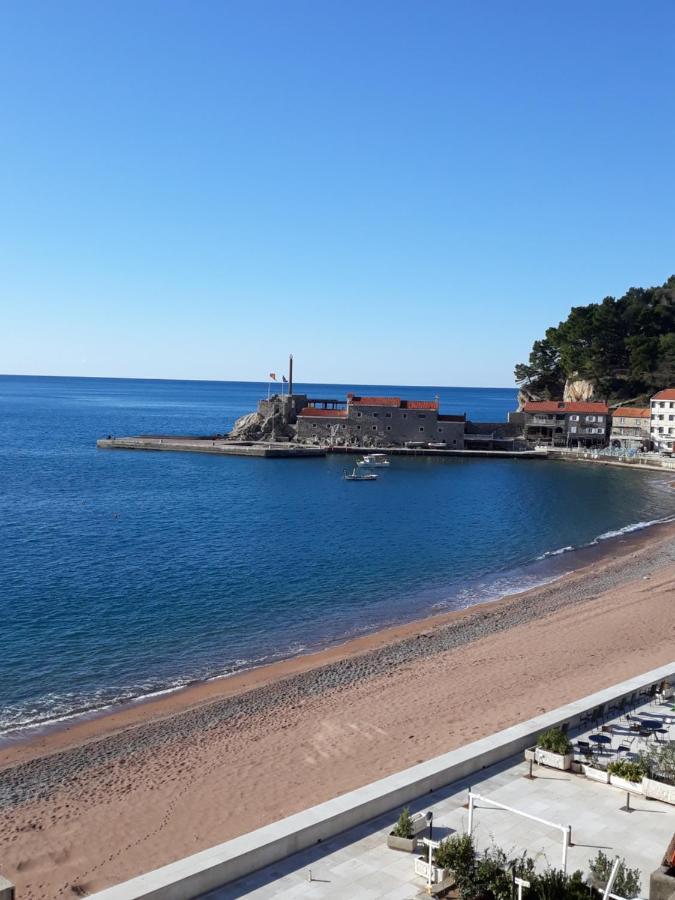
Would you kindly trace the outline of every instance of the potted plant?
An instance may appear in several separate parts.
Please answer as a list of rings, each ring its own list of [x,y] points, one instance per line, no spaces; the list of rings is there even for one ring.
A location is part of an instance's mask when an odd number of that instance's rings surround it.
[[[432,868],[432,883],[438,883],[450,877],[454,878],[458,884],[467,882],[473,872],[475,864],[475,850],[472,839],[469,835],[454,834],[441,841],[439,847],[434,850]],[[415,861],[415,872],[428,880],[428,857],[419,856]]]
[[[421,833],[426,827],[426,822],[424,816],[420,814],[413,816],[410,814],[409,810],[406,806],[401,812],[399,818],[387,838],[387,844],[389,848],[409,852],[414,852],[417,847],[417,835]]]
[[[652,747],[643,760],[647,770],[642,779],[642,790],[646,797],[675,805],[675,746],[667,744],[657,747]]]
[[[572,746],[566,734],[558,726],[548,730],[539,735],[534,753],[534,758],[536,762],[556,769],[567,770],[571,769],[572,755]]]
[[[590,755],[587,762],[582,763],[581,767],[584,775],[588,778],[605,784],[609,784],[609,773],[606,766],[601,763],[596,756]]]
[[[609,763],[607,768],[611,784],[625,791],[642,794],[642,782],[643,776],[647,774],[647,769],[645,763],[641,760],[631,760],[621,759]]]

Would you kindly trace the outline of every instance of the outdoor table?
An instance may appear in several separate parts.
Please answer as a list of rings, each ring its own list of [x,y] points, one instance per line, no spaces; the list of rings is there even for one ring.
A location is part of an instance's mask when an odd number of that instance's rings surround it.
[[[612,739],[609,735],[605,734],[592,734],[588,736],[590,741],[597,744],[611,744]]]

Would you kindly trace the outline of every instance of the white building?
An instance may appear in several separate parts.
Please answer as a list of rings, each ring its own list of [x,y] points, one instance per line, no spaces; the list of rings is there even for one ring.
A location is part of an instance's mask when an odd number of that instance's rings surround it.
[[[675,388],[669,388],[659,392],[650,399],[650,434],[654,449],[660,452],[672,452],[675,448]]]

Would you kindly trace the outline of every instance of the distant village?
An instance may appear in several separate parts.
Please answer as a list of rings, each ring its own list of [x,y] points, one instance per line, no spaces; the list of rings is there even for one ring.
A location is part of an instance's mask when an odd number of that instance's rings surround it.
[[[675,388],[660,391],[652,397],[648,407],[627,406],[611,409],[605,402],[545,401],[527,401],[503,423],[471,421],[465,414],[447,414],[440,411],[440,400],[413,400],[392,396],[360,396],[350,392],[344,399],[317,397],[294,393],[291,379],[288,394],[276,394],[260,402],[257,411],[239,420],[229,436],[229,440],[270,440],[317,446],[378,448],[401,447],[424,449],[518,451],[540,446],[554,448],[612,448],[635,452],[653,451],[670,454],[675,448]]]

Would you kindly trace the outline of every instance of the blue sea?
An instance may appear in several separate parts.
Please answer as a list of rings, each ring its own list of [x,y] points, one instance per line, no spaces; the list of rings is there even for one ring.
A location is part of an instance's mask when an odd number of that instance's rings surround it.
[[[5,737],[114,705],[335,643],[389,624],[492,599],[549,580],[574,566],[575,551],[673,515],[673,497],[663,475],[652,473],[522,460],[397,458],[375,483],[349,483],[341,478],[345,458],[269,460],[191,454],[96,450],[99,436],[145,433],[210,434],[223,432],[267,394],[266,384],[0,376],[0,623],[0,731]],[[426,399],[439,395],[443,412],[466,412],[473,420],[503,421],[516,402],[516,390],[429,386],[297,385],[311,395],[342,398],[346,391]]]

